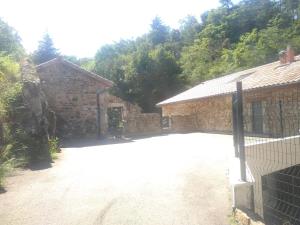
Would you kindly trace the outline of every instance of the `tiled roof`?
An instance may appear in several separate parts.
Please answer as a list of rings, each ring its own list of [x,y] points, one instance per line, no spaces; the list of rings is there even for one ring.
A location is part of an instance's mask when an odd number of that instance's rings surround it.
[[[185,101],[193,100],[208,97],[227,94],[234,92],[236,89],[236,82],[242,80],[243,90],[248,90],[266,87],[279,86],[294,83],[300,82],[300,55],[296,57],[294,62],[287,64],[281,65],[279,61],[246,70],[231,74],[218,78],[206,81],[188,90],[168,99],[161,102],[156,105],[159,106]]]
[[[90,77],[103,83],[109,87],[112,87],[114,83],[111,81],[95,73],[88,71],[73,63],[65,59],[63,59],[60,57],[58,57],[41,64],[36,67],[38,71],[40,69],[56,63],[63,63],[63,64],[68,66],[85,74]]]

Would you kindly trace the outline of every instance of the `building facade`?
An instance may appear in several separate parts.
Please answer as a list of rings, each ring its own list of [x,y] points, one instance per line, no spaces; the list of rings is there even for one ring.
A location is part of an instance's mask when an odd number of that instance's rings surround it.
[[[117,114],[119,122],[124,127],[124,131],[131,134],[138,133],[155,133],[160,132],[160,115],[156,114],[143,114],[138,106],[125,101],[109,93],[109,89],[113,86],[112,82],[98,75],[85,70],[74,64],[61,58],[57,58],[40,65],[36,67],[41,83],[42,89],[46,96],[50,108],[55,112],[57,119],[57,134],[64,137],[81,136],[95,136],[98,131],[98,126],[100,123],[100,131],[103,136],[109,135],[110,115],[112,113]],[[99,95],[99,99],[97,99],[97,92]],[[150,126],[143,126],[148,123]]]

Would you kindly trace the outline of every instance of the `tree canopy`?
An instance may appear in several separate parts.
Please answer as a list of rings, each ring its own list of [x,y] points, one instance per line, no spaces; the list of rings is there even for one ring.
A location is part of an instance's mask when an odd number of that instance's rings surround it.
[[[220,7],[213,9],[202,14],[199,18],[188,16],[181,21],[179,29],[173,29],[164,24],[160,17],[155,17],[151,23],[149,32],[133,40],[122,40],[116,43],[104,46],[99,49],[94,59],[86,61],[87,68],[114,81],[116,85],[113,90],[114,94],[140,105],[145,112],[157,111],[156,103],[200,82],[236,71],[271,62],[278,58],[278,52],[291,44],[296,52],[300,53],[300,2],[296,0],[243,0],[235,4],[229,0],[220,0]]]
[[[58,56],[59,55],[58,51],[54,46],[54,44],[49,34],[47,33],[45,33],[42,40],[39,42],[38,49],[34,52],[33,57],[35,64],[40,64],[44,62],[48,61]]]
[[[300,53],[300,0],[242,0],[235,4],[230,0],[220,0],[220,6],[204,13],[198,17],[188,15],[180,21],[179,29],[173,29],[165,24],[159,17],[155,17],[149,27],[149,32],[135,39],[121,40],[115,43],[102,46],[97,52],[94,58],[85,58],[81,59],[74,56],[64,56],[66,59],[113,81],[116,85],[112,90],[113,94],[117,95],[124,99],[140,105],[145,112],[157,111],[155,104],[203,81],[237,71],[271,62],[278,58],[278,53],[290,44],[296,52]],[[0,57],[3,56],[0,66],[0,70],[4,70],[2,65],[11,63],[21,58],[24,51],[20,43],[20,39],[15,31],[4,22],[0,21]],[[46,33],[40,42],[37,50],[33,55],[34,63],[39,64],[57,57],[58,53],[50,36]],[[13,73],[14,69],[5,74]],[[18,68],[12,66],[8,68]]]

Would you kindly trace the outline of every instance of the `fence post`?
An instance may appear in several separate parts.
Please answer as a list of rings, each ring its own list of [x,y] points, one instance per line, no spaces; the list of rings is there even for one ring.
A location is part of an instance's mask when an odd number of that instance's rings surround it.
[[[235,91],[232,95],[232,128],[233,140],[235,152],[235,157],[238,157],[239,155],[238,146],[238,142],[237,125],[237,95]]]
[[[241,175],[241,179],[242,181],[246,181],[246,169],[245,154],[245,150],[244,130],[243,111],[243,99],[242,86],[242,82],[238,82],[236,83],[237,91],[237,130],[238,144],[240,163]]]

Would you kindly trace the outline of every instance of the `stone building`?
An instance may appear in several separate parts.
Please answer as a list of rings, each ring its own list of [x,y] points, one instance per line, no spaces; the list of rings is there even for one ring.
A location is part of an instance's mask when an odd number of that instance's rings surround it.
[[[247,121],[246,132],[258,134],[275,135],[279,132],[279,124],[275,124],[261,117],[266,106],[265,104],[271,100],[279,104],[278,95],[282,96],[286,98],[291,98],[296,96],[300,89],[300,56],[294,57],[292,50],[288,50],[286,59],[257,67],[203,82],[196,86],[184,92],[157,104],[157,106],[162,108],[162,117],[169,119],[169,130],[177,132],[205,131],[212,132],[221,132],[230,133],[232,130],[232,95],[236,90],[236,82],[241,81],[243,85],[244,101],[244,108],[250,116]],[[270,109],[279,111],[279,107]]]
[[[102,77],[94,73],[88,71],[62,58],[56,58],[37,66],[37,71],[40,78],[42,89],[46,96],[50,109],[56,113],[57,121],[57,134],[64,137],[79,136],[96,136],[98,129],[100,123],[100,129],[102,135],[109,135],[110,116],[108,112],[116,112],[120,114],[119,122],[124,124],[124,129],[126,133],[134,134],[149,133],[156,133],[160,132],[160,114],[144,114],[139,107],[110,94],[109,89],[113,86],[113,82]],[[99,102],[97,99],[97,92],[99,95]],[[100,116],[100,122],[97,121]],[[97,105],[97,104],[99,104],[99,111]],[[100,115],[98,113],[100,110]]]

